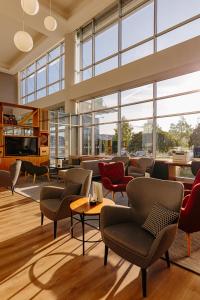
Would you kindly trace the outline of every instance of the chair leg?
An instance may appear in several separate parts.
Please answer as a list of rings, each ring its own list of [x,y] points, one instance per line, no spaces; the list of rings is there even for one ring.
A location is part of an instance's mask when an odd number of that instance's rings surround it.
[[[121,190],[121,194],[124,199],[124,197],[123,190],[122,192]]]
[[[186,233],[187,242],[187,246],[188,254],[187,252],[189,258],[191,254],[191,237],[189,233]]]
[[[14,186],[11,186],[12,195],[14,195]]]
[[[41,211],[41,225],[43,225],[44,217],[44,215]]]
[[[50,176],[48,171],[47,176],[47,178],[50,183]]]
[[[112,191],[112,199],[115,203],[115,193],[116,192]]]
[[[166,263],[167,261],[167,266],[170,267],[170,262],[168,249],[165,253]]]
[[[108,265],[107,264],[108,252],[108,246],[105,245],[104,259],[104,266]]]
[[[33,183],[35,183],[36,178],[36,174],[34,174],[33,177]]]
[[[147,273],[146,269],[141,268],[143,269],[141,269],[142,275],[142,285],[143,297],[146,297],[147,295]]]
[[[56,239],[57,235],[57,221],[54,221],[54,239]]]

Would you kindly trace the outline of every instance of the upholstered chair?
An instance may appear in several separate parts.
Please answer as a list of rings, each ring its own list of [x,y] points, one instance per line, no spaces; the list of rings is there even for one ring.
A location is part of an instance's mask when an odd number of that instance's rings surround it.
[[[120,256],[132,263],[140,267],[142,271],[142,278],[143,296],[146,297],[146,278],[147,274],[146,270],[158,259],[165,254],[167,261],[167,265],[170,266],[168,250],[172,243],[176,235],[178,218],[182,202],[183,194],[183,184],[173,181],[165,181],[157,179],[142,177],[144,178],[137,178],[129,182],[127,186],[127,193],[131,207],[117,206],[106,206],[102,208],[100,219],[102,238],[105,244],[104,266],[107,264],[108,249],[111,249]],[[145,224],[149,222],[153,229],[158,229],[155,236]]]
[[[196,184],[200,183],[200,170],[199,168],[197,172],[194,180],[193,183],[184,183],[184,194],[185,196],[190,194],[193,188]]]
[[[146,172],[150,174],[151,175],[152,173],[155,161],[153,158],[146,157],[142,157],[136,160],[136,166],[130,165],[128,168],[128,173],[130,176],[137,177],[144,177]]]
[[[57,232],[57,221],[65,218],[70,217],[71,214],[69,204],[73,201],[79,198],[88,196],[91,184],[92,176],[92,170],[86,170],[79,168],[74,168],[67,171],[65,175],[64,180],[65,187],[48,186],[42,187],[40,195],[40,201],[41,221],[41,225],[43,225],[44,216],[53,221],[54,221],[54,238],[56,238]]]
[[[129,181],[130,181],[134,178],[131,176],[125,176],[124,162],[118,161],[120,162],[109,162],[111,163],[99,162],[99,164],[98,164],[101,177],[101,180],[104,187],[107,191],[105,195],[105,198],[111,191],[113,201],[115,201],[115,193],[117,192],[121,192],[122,194],[126,191],[126,187]]]
[[[49,174],[49,170],[48,166],[44,165],[38,166],[33,164],[32,162],[28,161],[22,161],[22,172],[26,173],[25,174],[25,176],[30,174],[31,175],[33,176],[33,183],[35,183],[36,177],[39,176],[47,176],[48,181],[50,181]]]
[[[6,187],[6,188],[10,187],[13,195],[14,193],[14,189],[18,179],[20,173],[21,165],[22,164],[21,160],[16,160],[16,162],[10,165],[9,171],[4,170],[0,170],[0,185]]]
[[[200,183],[198,183],[193,186],[191,193],[185,196],[181,210],[180,218],[178,227],[185,232],[186,232],[187,240],[188,256],[190,256],[191,252],[191,233],[195,232],[200,231],[200,217],[199,219],[200,213]]]

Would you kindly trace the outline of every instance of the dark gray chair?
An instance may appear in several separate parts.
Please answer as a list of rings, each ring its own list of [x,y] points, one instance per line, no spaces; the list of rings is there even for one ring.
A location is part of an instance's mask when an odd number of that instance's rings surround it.
[[[81,197],[88,196],[91,184],[92,176],[92,171],[79,168],[75,168],[73,169],[69,169],[66,173],[64,179],[65,184],[65,188],[53,186],[48,186],[42,187],[40,195],[40,201],[41,221],[41,225],[43,225],[44,216],[53,221],[54,221],[54,239],[56,238],[57,230],[57,221],[71,216],[70,205],[71,202]],[[76,190],[76,184],[80,186],[80,187],[76,193],[70,193],[75,186]],[[69,183],[72,183],[71,189]],[[68,191],[66,190],[68,186]]]
[[[0,185],[5,187],[8,188],[10,187],[13,195],[14,193],[14,189],[18,179],[20,172],[21,168],[21,164],[22,164],[21,160],[16,160],[16,162],[11,165],[10,166],[9,171],[4,170],[0,170]]]
[[[168,250],[174,239],[177,229],[177,224],[178,220],[161,230],[156,238],[150,233],[142,227],[154,204],[156,202],[173,211],[180,213],[183,195],[183,186],[181,183],[173,181],[166,181],[150,178],[137,178],[128,183],[127,189],[127,194],[131,207],[113,206],[106,206],[102,208],[100,219],[102,238],[105,244],[104,266],[107,264],[108,249],[110,248],[120,256],[141,268],[142,272],[142,278],[143,296],[146,297],[146,269],[165,253],[168,266],[170,265]]]
[[[191,170],[194,176],[196,176],[197,173],[200,168],[200,161],[197,161],[193,160],[191,164]]]

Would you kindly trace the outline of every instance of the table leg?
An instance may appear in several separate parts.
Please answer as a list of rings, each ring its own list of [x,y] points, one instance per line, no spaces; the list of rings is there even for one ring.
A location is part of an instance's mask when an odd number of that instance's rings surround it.
[[[84,214],[85,213],[81,214],[80,215],[82,226],[82,232],[83,246],[83,255],[85,255],[85,231],[84,224],[85,226],[84,221]]]
[[[71,210],[71,231],[70,229],[71,233],[71,238],[73,238],[73,214]]]

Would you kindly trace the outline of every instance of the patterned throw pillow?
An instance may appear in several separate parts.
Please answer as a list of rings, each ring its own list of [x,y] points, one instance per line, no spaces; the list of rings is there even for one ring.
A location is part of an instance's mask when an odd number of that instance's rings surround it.
[[[82,184],[71,182],[67,182],[65,188],[62,193],[60,199],[61,197],[61,201],[64,197],[65,199],[65,196],[72,195],[79,195],[81,190]]]
[[[164,207],[160,204],[159,203],[155,203],[152,208],[152,209],[147,218],[142,226],[142,228],[146,230],[151,233],[154,237],[157,237],[160,231],[167,226],[173,223],[178,219],[179,215],[180,214],[176,212],[168,209]]]

